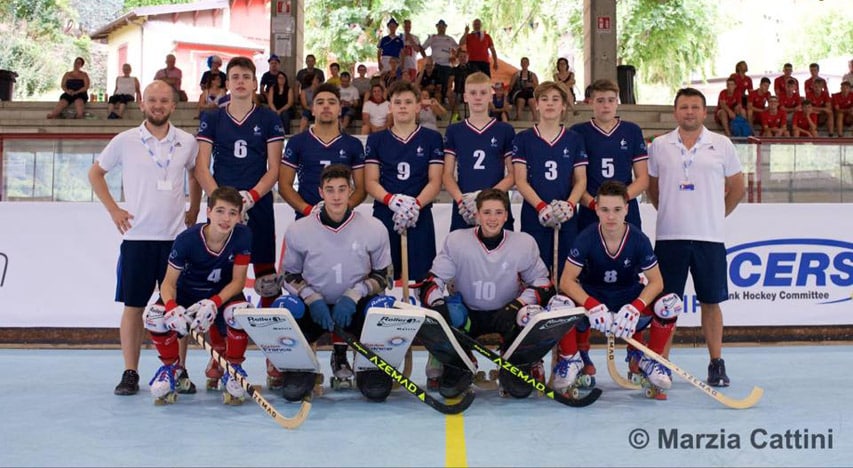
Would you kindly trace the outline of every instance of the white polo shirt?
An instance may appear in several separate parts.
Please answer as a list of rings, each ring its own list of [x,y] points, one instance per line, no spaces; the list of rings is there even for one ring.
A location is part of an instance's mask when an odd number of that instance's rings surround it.
[[[134,217],[130,220],[131,228],[122,236],[126,240],[174,240],[178,233],[184,230],[185,197],[184,184],[186,172],[194,169],[198,146],[194,136],[171,125],[165,138],[159,141],[148,131],[143,123],[139,127],[127,130],[115,136],[96,159],[102,169],[108,172],[117,167],[121,167],[125,201],[124,208]]]
[[[686,149],[682,142],[677,129],[655,139],[648,148],[648,168],[650,176],[658,178],[659,193],[656,232],[656,240],[693,240],[724,243],[725,239],[724,227],[725,213],[725,179],[743,171],[733,144],[727,137],[710,131],[703,127],[700,137],[691,149]]]

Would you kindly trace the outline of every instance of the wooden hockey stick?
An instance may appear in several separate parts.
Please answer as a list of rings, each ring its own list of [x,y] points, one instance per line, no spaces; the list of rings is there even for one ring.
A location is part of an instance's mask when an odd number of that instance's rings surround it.
[[[409,291],[409,279],[408,242],[408,231],[406,228],[401,235],[401,276],[403,301],[409,304],[410,298]],[[413,357],[411,347],[407,351],[404,360],[404,368],[403,370],[406,375],[411,375],[413,364]],[[395,381],[394,388],[399,388],[399,384]]]
[[[622,375],[617,368],[615,361],[615,337],[611,334],[607,334],[607,366],[610,377],[616,384],[625,389],[637,390],[641,389],[641,385],[635,383]]]
[[[218,364],[229,373],[264,411],[270,416],[281,426],[287,429],[296,429],[306,420],[312,405],[310,396],[302,400],[298,413],[290,418],[284,416],[274,407],[249,383],[247,379],[237,372],[231,364],[220,355],[204,337],[202,334],[195,330],[191,330],[190,333],[194,340],[207,351]]]
[[[558,250],[559,244],[559,236],[560,226],[558,225],[553,228],[553,249],[552,278],[556,293],[559,294],[560,290],[559,283],[559,279],[557,275],[559,270],[558,268],[559,256]],[[551,361],[550,366],[551,374],[548,380],[549,385],[553,384],[554,374],[553,369],[555,368],[559,358],[559,341],[551,351]]]
[[[745,409],[754,406],[762,397],[764,392],[763,388],[754,386],[748,396],[743,399],[735,399],[727,396],[711,387],[705,382],[693,376],[665,358],[656,353],[635,339],[630,337],[622,339],[644,353],[648,357],[656,361],[667,368],[727,407],[737,409]]]

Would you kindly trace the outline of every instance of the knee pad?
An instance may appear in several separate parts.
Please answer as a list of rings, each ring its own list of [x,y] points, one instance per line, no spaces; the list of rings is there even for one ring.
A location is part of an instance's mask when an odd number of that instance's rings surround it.
[[[392,387],[392,381],[390,376],[379,370],[364,370],[356,373],[356,384],[362,394],[368,399],[372,401],[379,402],[385,401],[390,394]]]
[[[677,319],[679,315],[683,312],[683,301],[679,296],[673,293],[669,293],[658,298],[653,307],[653,311],[656,316],[664,320],[668,320]]]
[[[254,290],[262,297],[275,297],[281,294],[281,279],[284,277],[280,277],[273,272],[256,278],[254,284]]]
[[[156,333],[166,333],[170,331],[168,327],[166,326],[164,318],[165,314],[165,306],[158,304],[153,304],[145,309],[142,316],[144,327],[151,332]]]
[[[556,294],[549,300],[547,304],[547,308],[549,311],[554,310],[566,308],[575,308],[576,306],[575,302],[567,296],[562,294]]]
[[[248,302],[244,301],[230,303],[224,307],[223,312],[223,317],[227,327],[234,329],[242,330],[244,328],[237,321],[234,317],[235,311],[246,308],[253,308],[252,304]]]
[[[296,296],[290,295],[286,295],[277,298],[271,305],[271,308],[285,308],[290,312],[294,319],[299,320],[305,315],[305,305],[303,301]]]
[[[519,309],[516,315],[516,322],[518,326],[522,328],[526,326],[532,319],[536,315],[540,313],[545,311],[545,309],[538,305],[526,305]]]

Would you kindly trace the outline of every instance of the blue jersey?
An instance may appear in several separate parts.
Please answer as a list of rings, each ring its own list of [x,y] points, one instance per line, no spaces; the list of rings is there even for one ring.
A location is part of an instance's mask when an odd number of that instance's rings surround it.
[[[449,125],[445,132],[445,153],[455,157],[457,166],[457,180],[460,190],[464,193],[472,192],[492,187],[502,180],[506,173],[506,159],[512,155],[512,143],[515,136],[514,129],[510,124],[493,119],[481,129],[478,129],[467,120]]]
[[[404,44],[403,39],[401,35],[390,36],[389,34],[380,39],[378,47],[381,51],[382,56],[400,57]]]
[[[515,138],[513,146],[513,164],[525,164],[527,169],[527,181],[542,200],[548,202],[555,200],[567,200],[573,187],[573,177],[574,169],[588,164],[584,143],[580,135],[561,126],[559,134],[550,142],[545,140],[539,132],[538,127],[534,127],[519,133]],[[522,207],[521,218],[521,225],[539,227],[538,216],[534,207],[525,202]]]
[[[612,180],[622,181],[627,187],[633,180],[633,164],[648,159],[646,144],[639,126],[631,122],[619,120],[610,132],[606,132],[595,124],[595,120],[577,124],[570,129],[581,135],[584,141],[589,163],[587,169],[587,192],[594,197],[603,181]]]
[[[236,225],[220,252],[214,252],[208,249],[204,235],[204,223],[199,223],[187,229],[178,235],[174,242],[169,258],[169,265],[176,269],[181,271],[177,284],[177,288],[180,295],[198,298],[206,298],[218,293],[233,280],[233,265],[248,265],[251,254],[252,232],[247,226],[240,224]]]
[[[388,192],[394,194],[403,194],[416,197],[428,183],[428,174],[430,166],[434,164],[443,165],[444,152],[441,135],[436,131],[418,126],[412,134],[405,140],[401,139],[388,129],[368,135],[365,151],[365,163],[379,165],[380,173],[380,185]],[[386,206],[378,199],[373,206]]]
[[[266,108],[253,107],[241,121],[234,119],[225,107],[202,113],[197,140],[212,144],[213,176],[219,186],[230,186],[240,190],[251,190],[267,171],[267,144],[284,139],[284,133],[280,118],[277,114]]]
[[[286,146],[281,163],[295,169],[299,184],[298,193],[307,204],[315,205],[320,202],[319,188],[323,169],[330,164],[343,164],[353,169],[361,169],[364,165],[364,148],[360,140],[347,134],[341,134],[328,143],[323,142],[314,133],[310,127],[307,132],[299,133],[290,138]]]
[[[643,234],[641,230],[630,223],[626,223],[627,228],[616,252],[608,252],[598,224],[590,226],[578,234],[568,256],[568,261],[582,269],[579,279],[580,284],[586,289],[591,288],[595,290],[622,290],[636,287],[639,283],[639,274],[656,266],[658,262],[648,237]]]

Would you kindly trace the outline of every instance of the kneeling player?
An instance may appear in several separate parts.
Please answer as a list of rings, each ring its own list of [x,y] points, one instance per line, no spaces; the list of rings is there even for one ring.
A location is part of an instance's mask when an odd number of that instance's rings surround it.
[[[617,181],[605,181],[599,188],[595,202],[599,223],[588,227],[578,236],[568,256],[560,282],[560,290],[587,310],[588,322],[594,328],[606,334],[612,333],[619,337],[630,337],[639,329],[651,325],[649,348],[662,354],[678,315],[671,313],[672,309],[658,306],[648,307],[663,290],[663,282],[650,241],[638,228],[626,222],[628,193],[624,184]],[[584,363],[578,350],[574,328],[560,340],[560,358],[554,370],[554,389],[567,391],[582,384],[578,380]],[[632,369],[641,372],[655,388],[666,389],[671,385],[670,370],[643,356],[632,363]],[[649,281],[644,285],[638,280],[641,271]],[[669,295],[657,301],[669,301]],[[638,357],[629,350],[629,357]],[[618,311],[615,315],[610,311]]]
[[[380,221],[352,210],[348,204],[354,189],[350,169],[343,165],[335,164],[326,167],[320,177],[320,194],[324,203],[323,208],[293,223],[285,234],[286,251],[284,261],[284,287],[290,294],[301,298],[310,313],[306,316],[295,317],[308,342],[313,343],[325,332],[333,330],[335,324],[354,334],[359,334],[363,324],[363,313],[370,298],[385,289],[390,266],[392,262],[387,231]],[[382,401],[389,395],[392,383],[390,377],[378,370],[361,372],[356,377],[356,383],[363,394],[371,400]],[[292,401],[300,400],[312,390],[315,380],[314,373],[285,372],[283,384],[285,398]],[[352,371],[346,357],[346,345],[336,343],[331,358],[331,366],[337,379],[351,379]]]
[[[548,271],[540,257],[536,241],[529,234],[503,230],[510,208],[508,195],[501,190],[489,188],[481,191],[476,198],[478,227],[457,230],[448,234],[441,252],[437,255],[427,278],[420,287],[421,303],[442,314],[449,324],[464,331],[473,337],[496,332],[502,336],[504,349],[510,345],[519,332],[518,318],[526,305],[544,305],[554,293]],[[449,360],[444,362],[439,387],[440,393],[446,397],[458,396],[470,386],[473,377],[467,368]],[[508,378],[501,381],[502,388],[514,396],[525,397],[530,393],[530,386],[518,379]],[[530,367],[539,366],[538,361],[519,364],[526,373],[530,373],[542,380],[542,372],[533,371]],[[453,279],[458,295],[446,296],[445,286]]]
[[[171,403],[175,401],[175,375],[178,358],[178,337],[188,335],[190,327],[204,334],[209,328],[211,345],[242,375],[246,375],[241,367],[247,344],[247,335],[233,319],[233,313],[237,309],[251,306],[242,294],[251,253],[251,230],[241,223],[243,202],[240,193],[231,187],[218,187],[208,197],[207,222],[188,228],[176,238],[169,259],[169,264],[160,292],[160,301],[147,309],[144,315],[144,324],[149,331],[163,364],[149,384],[156,403]],[[213,363],[206,371],[209,378],[214,378],[213,387],[221,379],[225,387],[224,400],[226,404],[239,404],[246,398],[242,386]]]

